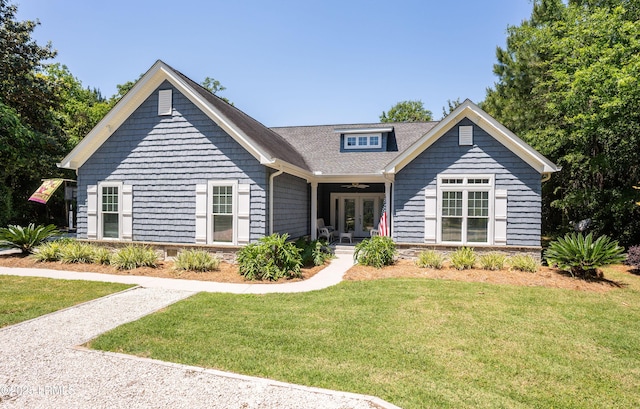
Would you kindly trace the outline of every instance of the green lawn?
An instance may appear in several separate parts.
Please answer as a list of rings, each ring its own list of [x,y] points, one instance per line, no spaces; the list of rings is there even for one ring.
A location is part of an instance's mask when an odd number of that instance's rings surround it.
[[[46,278],[25,277],[0,275],[0,328],[33,318],[58,310],[129,288],[132,285],[84,281],[50,279]]]
[[[326,290],[303,294],[259,295],[200,294],[168,307],[163,311],[111,331],[91,343],[91,347],[276,379],[289,382],[374,395],[405,408],[607,408],[640,408],[640,277],[612,273],[606,277],[626,281],[629,286],[603,294],[544,288],[534,288],[420,279],[393,279],[365,282],[345,282]]]

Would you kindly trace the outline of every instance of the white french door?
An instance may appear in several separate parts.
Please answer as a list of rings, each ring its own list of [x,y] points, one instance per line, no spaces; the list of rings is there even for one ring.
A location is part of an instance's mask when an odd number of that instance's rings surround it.
[[[336,229],[340,232],[353,232],[355,237],[369,237],[371,229],[375,229],[379,223],[384,197],[383,193],[369,194],[359,194],[355,193],[347,194],[341,194],[333,193],[331,196],[332,209],[331,210],[331,220],[336,220],[337,224]]]

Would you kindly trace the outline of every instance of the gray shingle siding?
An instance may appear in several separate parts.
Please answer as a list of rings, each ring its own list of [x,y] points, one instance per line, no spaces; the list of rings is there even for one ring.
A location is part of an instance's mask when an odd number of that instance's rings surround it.
[[[279,233],[288,233],[291,238],[301,237],[309,234],[309,223],[310,195],[309,186],[306,180],[287,174],[282,174],[274,178],[274,232]]]
[[[394,239],[399,242],[410,243],[424,243],[424,195],[426,186],[436,187],[438,173],[462,173],[495,174],[495,189],[504,189],[508,191],[507,223],[507,245],[518,246],[540,246],[541,204],[541,185],[539,173],[516,155],[468,119],[464,119],[456,125],[397,174],[394,185]],[[474,146],[458,146],[458,129],[459,125],[474,125]]]
[[[106,180],[120,181],[133,186],[133,240],[140,241],[183,243],[195,243],[195,184],[206,184],[208,180],[232,180],[251,185],[250,237],[252,241],[264,235],[266,227],[267,170],[238,143],[210,119],[198,108],[166,82],[157,89],[173,89],[173,116],[158,116],[157,111],[158,94],[157,90],[128,118],[78,171],[78,237],[87,238],[87,186]]]

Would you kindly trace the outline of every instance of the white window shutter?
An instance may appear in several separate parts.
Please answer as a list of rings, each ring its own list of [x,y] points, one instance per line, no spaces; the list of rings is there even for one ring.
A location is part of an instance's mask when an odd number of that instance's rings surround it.
[[[97,240],[97,223],[98,201],[98,189],[97,185],[89,185],[87,188],[87,239],[92,240]]]
[[[507,190],[495,190],[495,210],[494,215],[495,219],[494,226],[494,244],[499,245],[507,245],[507,202],[508,194]]]
[[[133,240],[133,222],[132,218],[133,206],[133,198],[132,185],[123,185],[122,188],[122,240],[131,241]]]
[[[248,244],[250,240],[250,206],[251,202],[250,193],[250,184],[238,184],[237,201],[237,244],[239,245]]]
[[[425,243],[430,243],[435,244],[437,241],[437,189],[433,188],[425,188],[425,224],[424,239]]]
[[[195,211],[195,244],[207,244],[207,233],[208,229],[207,224],[207,202],[208,204],[207,188],[207,184],[196,184]]]

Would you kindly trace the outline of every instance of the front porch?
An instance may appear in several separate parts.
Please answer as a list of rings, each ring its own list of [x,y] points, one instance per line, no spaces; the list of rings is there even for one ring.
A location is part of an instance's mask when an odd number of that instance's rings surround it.
[[[391,182],[376,183],[350,182],[343,183],[311,183],[311,236],[313,240],[319,237],[318,219],[322,219],[325,225],[334,228],[334,241],[339,242],[342,234],[343,242],[349,241],[343,233],[349,233],[353,242],[370,237],[372,230],[377,230],[382,213],[387,211],[387,226],[390,226]]]

